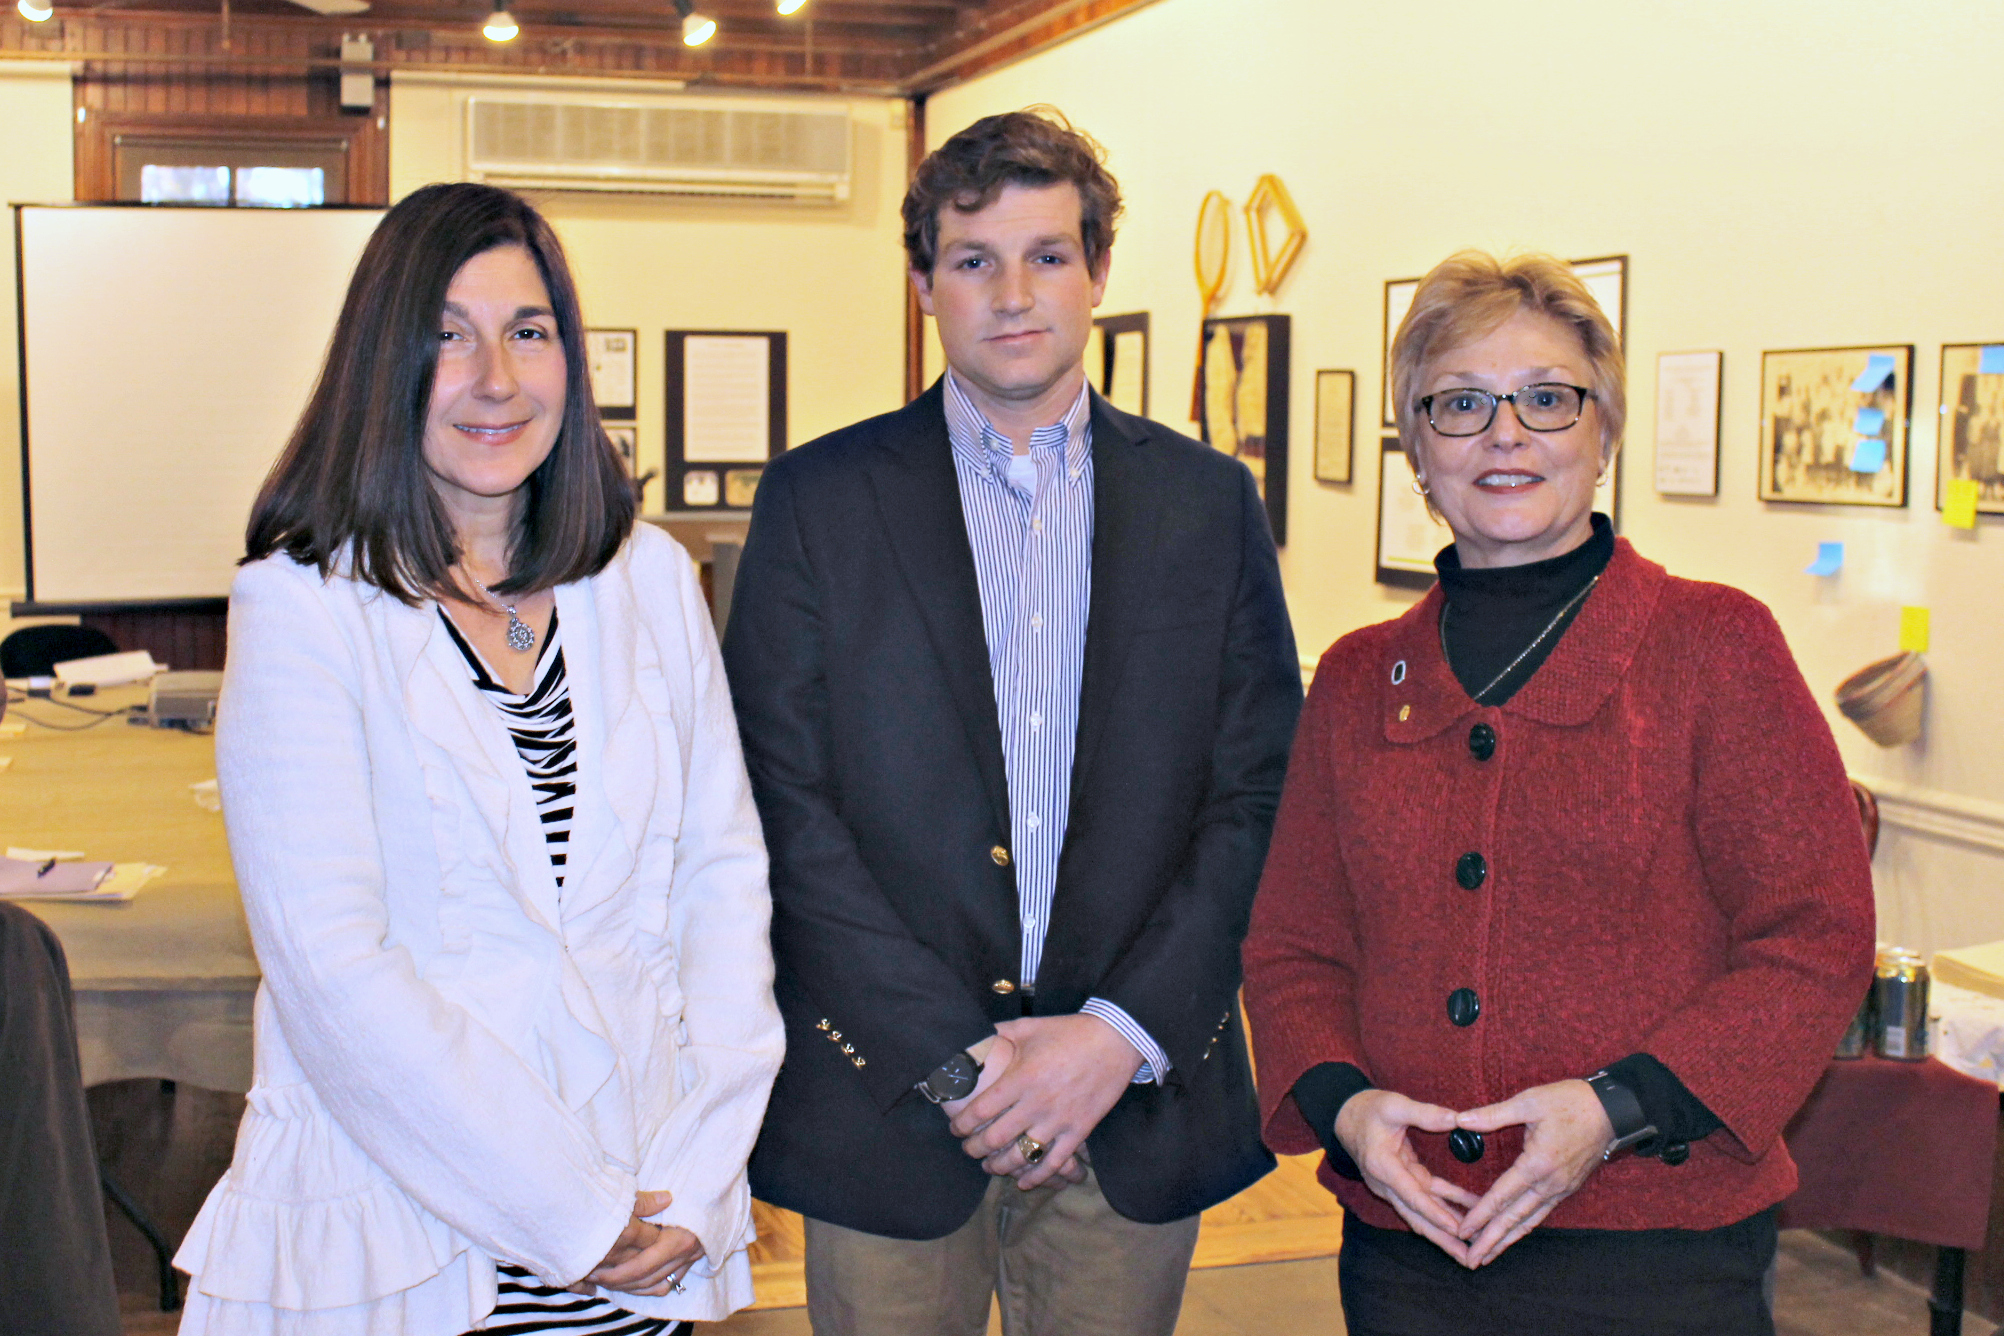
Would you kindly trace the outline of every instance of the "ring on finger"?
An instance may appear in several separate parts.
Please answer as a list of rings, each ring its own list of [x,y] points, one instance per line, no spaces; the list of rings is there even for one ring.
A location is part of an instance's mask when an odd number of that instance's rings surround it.
[[[1037,1140],[1024,1131],[1015,1140],[1015,1146],[1021,1152],[1026,1163],[1034,1166],[1041,1163],[1048,1149],[1045,1143]]]
[[[668,1287],[670,1293],[680,1293],[684,1292],[685,1288],[681,1277],[678,1276],[671,1279]]]

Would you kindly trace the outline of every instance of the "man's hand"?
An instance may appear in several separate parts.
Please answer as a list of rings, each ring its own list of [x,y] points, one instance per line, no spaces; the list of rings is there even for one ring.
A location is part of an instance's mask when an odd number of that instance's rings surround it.
[[[1541,1222],[1555,1206],[1578,1190],[1599,1166],[1604,1152],[1613,1139],[1613,1128],[1594,1089],[1583,1080],[1573,1079],[1531,1088],[1503,1102],[1459,1114],[1459,1126],[1486,1134],[1515,1124],[1525,1127],[1524,1148],[1516,1161],[1463,1217],[1458,1234],[1469,1243],[1465,1265],[1473,1268],[1489,1263]]]
[[[1357,1165],[1367,1187],[1391,1205],[1413,1231],[1436,1244],[1464,1266],[1469,1264],[1463,1217],[1454,1207],[1472,1207],[1477,1201],[1472,1193],[1430,1173],[1419,1160],[1407,1134],[1410,1128],[1445,1134],[1457,1125],[1454,1110],[1418,1102],[1389,1090],[1365,1089],[1345,1101],[1336,1119],[1335,1136]]]
[[[681,1227],[650,1224],[644,1217],[664,1212],[672,1202],[671,1192],[637,1192],[634,1212],[602,1262],[570,1290],[588,1295],[594,1286],[627,1293],[658,1296],[668,1294],[689,1268],[705,1254],[698,1237]]]
[[[1076,1183],[1084,1174],[1073,1158],[1095,1126],[1116,1103],[1141,1065],[1142,1057],[1120,1033],[1100,1018],[1084,1013],[1064,1016],[1030,1017],[999,1023],[997,1032],[1014,1047],[1013,1059],[991,1084],[969,1099],[950,1124],[969,1155],[981,1159],[990,1174],[1012,1174],[1022,1189],[1034,1188],[1058,1174]],[[1029,1165],[1015,1141],[1025,1133],[1046,1147],[1040,1163]]]

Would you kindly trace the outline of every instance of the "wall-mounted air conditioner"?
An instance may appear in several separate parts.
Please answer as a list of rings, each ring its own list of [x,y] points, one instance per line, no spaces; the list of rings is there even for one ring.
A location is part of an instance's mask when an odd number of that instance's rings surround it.
[[[795,103],[746,99],[621,100],[616,93],[504,91],[471,95],[465,102],[466,177],[519,188],[683,194],[833,203],[848,199],[852,169],[852,126],[846,105],[821,102]]]

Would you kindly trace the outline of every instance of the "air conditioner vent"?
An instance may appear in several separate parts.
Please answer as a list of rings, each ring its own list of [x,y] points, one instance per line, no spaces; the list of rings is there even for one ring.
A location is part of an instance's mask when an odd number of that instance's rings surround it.
[[[581,99],[476,96],[468,99],[468,174],[477,179],[556,188],[769,196],[833,201],[847,198],[851,165],[851,124],[846,108],[756,109],[694,105],[674,107]]]

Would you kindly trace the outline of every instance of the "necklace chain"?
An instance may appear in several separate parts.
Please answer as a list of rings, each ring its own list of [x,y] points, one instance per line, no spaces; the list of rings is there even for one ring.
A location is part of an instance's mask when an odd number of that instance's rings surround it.
[[[1601,576],[1597,573],[1586,585],[1566,602],[1531,642],[1479,691],[1472,693],[1472,699],[1478,703],[1524,661],[1551,633],[1559,624],[1596,586]],[[1443,654],[1452,668],[1447,641],[1447,626],[1449,606],[1444,597],[1439,625],[1439,631]]]
[[[526,652],[534,648],[536,643],[536,634],[533,628],[521,620],[517,613],[516,606],[503,601],[469,572],[468,576],[483,594],[501,606],[507,614],[508,620],[505,636],[508,647],[517,652]]]

